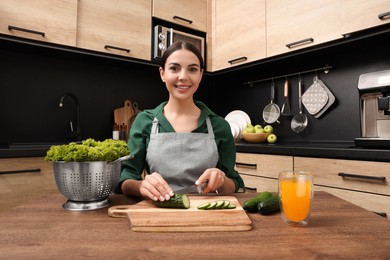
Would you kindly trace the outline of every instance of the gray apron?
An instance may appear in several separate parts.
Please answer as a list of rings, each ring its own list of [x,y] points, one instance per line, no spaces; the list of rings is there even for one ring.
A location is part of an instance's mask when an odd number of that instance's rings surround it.
[[[154,118],[146,158],[151,173],[158,172],[167,182],[173,190],[192,185],[194,185],[195,182],[206,169],[216,167],[219,158],[213,130],[210,119],[206,118],[208,133],[178,133],[174,132],[168,133],[158,133],[159,130],[157,118]]]

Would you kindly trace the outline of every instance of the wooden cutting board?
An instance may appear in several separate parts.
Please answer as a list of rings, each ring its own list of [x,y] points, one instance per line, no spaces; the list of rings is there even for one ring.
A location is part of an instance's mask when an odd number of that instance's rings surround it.
[[[189,209],[181,209],[159,208],[154,205],[149,200],[145,200],[133,205],[121,205],[108,208],[108,215],[112,217],[125,217],[129,218],[131,230],[145,232],[177,232],[222,231],[243,231],[252,230],[251,221],[243,208],[234,196],[209,196],[189,195],[191,205]],[[216,200],[228,200],[236,205],[236,209],[202,210],[198,210],[197,205]]]
[[[127,126],[129,125],[129,121],[130,119],[136,112],[134,109],[132,102],[129,100],[125,100],[124,103],[124,107],[119,108],[114,110],[114,120],[116,124],[120,125],[124,124]]]

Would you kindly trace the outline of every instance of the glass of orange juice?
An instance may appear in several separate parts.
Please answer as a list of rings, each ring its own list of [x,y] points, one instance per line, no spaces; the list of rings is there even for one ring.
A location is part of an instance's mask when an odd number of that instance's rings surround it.
[[[300,226],[304,226],[308,224],[308,220],[310,215],[311,203],[314,195],[313,188],[313,177],[311,173],[300,171],[287,171],[285,172],[280,172],[279,177],[279,190],[280,202],[281,214],[283,219],[286,223]]]

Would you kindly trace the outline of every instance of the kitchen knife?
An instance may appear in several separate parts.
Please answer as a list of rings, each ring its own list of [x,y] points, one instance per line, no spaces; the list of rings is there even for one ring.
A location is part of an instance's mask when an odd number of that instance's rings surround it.
[[[173,191],[176,194],[201,194],[204,189],[207,185],[208,181],[206,179],[206,181],[199,185],[194,185],[183,188]]]

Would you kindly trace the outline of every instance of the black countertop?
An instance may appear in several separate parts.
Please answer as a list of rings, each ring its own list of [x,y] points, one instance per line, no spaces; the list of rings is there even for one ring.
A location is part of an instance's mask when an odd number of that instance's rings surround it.
[[[390,149],[365,148],[355,146],[354,142],[323,142],[301,143],[287,143],[279,142],[275,144],[261,143],[250,143],[243,141],[236,142],[236,152],[281,155],[326,158],[359,160],[376,161],[390,162]],[[23,144],[4,146],[0,146],[0,158],[36,157],[45,156],[47,151],[52,144],[38,143],[34,143],[30,144]]]
[[[282,155],[325,158],[342,159],[358,160],[377,161],[390,162],[390,149],[366,148],[356,146],[353,142],[324,142],[302,143],[282,143],[282,142],[274,144],[262,143],[250,143],[243,141],[236,142],[236,151],[238,152],[263,154]]]
[[[55,145],[64,144],[64,142],[54,142],[56,143],[48,142],[38,142],[36,143],[22,143],[4,144],[0,145],[0,158],[9,158],[32,157],[44,157],[52,145]]]

